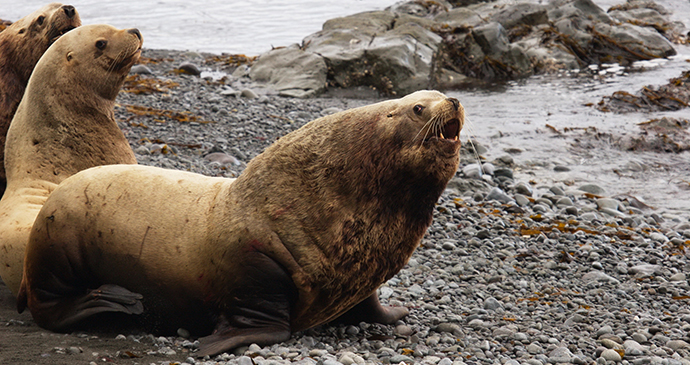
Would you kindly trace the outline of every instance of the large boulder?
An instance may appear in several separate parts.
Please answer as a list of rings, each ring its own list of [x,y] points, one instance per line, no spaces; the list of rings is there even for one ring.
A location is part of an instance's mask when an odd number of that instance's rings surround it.
[[[409,15],[401,16],[389,11],[377,11],[364,13],[327,22],[321,31],[304,39],[305,50],[323,57],[328,67],[329,80],[333,86],[344,87],[371,86],[385,93],[394,94],[403,94],[428,87],[434,57],[442,38],[421,25],[422,21],[413,21]],[[395,21],[402,16],[400,24]]]
[[[382,11],[366,12],[327,21],[322,30],[305,38],[301,47],[293,46],[263,54],[249,72],[252,79],[270,84],[283,95],[308,96],[317,94],[327,86],[347,88],[369,87],[387,94],[404,94],[423,88],[453,88],[483,80],[491,82],[521,78],[537,73],[580,68],[593,64],[617,62],[625,66],[634,61],[671,56],[676,53],[669,39],[682,41],[685,34],[682,24],[668,21],[668,12],[650,0],[628,0],[624,6],[614,7],[607,13],[591,0],[555,0],[541,4],[529,0],[461,1],[411,1],[398,3]]]
[[[315,54],[303,51],[298,45],[294,44],[288,47],[272,50],[260,56],[249,71],[249,77],[254,81],[268,84],[277,91],[279,95],[302,98],[314,96],[324,91],[326,87],[327,77],[327,67],[323,58]]]

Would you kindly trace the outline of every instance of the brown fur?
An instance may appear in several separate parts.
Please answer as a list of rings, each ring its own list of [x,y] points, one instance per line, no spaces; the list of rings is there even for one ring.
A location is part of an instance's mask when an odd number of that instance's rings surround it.
[[[73,6],[56,3],[51,3],[15,22],[0,33],[0,198],[6,187],[6,179],[3,161],[6,135],[12,119],[23,95],[31,73],[39,59],[53,42],[64,32],[81,25],[81,20]]]
[[[55,330],[66,330],[95,312],[120,312],[158,318],[159,324],[196,330],[198,334],[209,334],[214,323],[217,332],[203,339],[201,354],[212,354],[253,342],[264,344],[285,340],[290,334],[335,319],[356,307],[359,313],[351,319],[393,323],[408,311],[380,306],[375,295],[377,287],[398,272],[409,259],[430,224],[435,203],[457,169],[460,142],[452,139],[463,125],[464,113],[458,102],[437,92],[423,91],[402,98],[347,111],[318,119],[283,137],[249,163],[237,181],[144,166],[105,166],[86,170],[64,181],[46,202],[32,230],[18,308],[28,305],[38,325]],[[443,126],[455,119],[456,127],[451,133]],[[436,137],[440,133],[452,134],[449,140]],[[415,106],[425,106],[424,112],[414,113]]]
[[[136,160],[128,142],[115,122],[113,110],[115,99],[131,67],[139,58],[142,41],[138,30],[119,30],[107,25],[90,25],[77,28],[64,35],[52,45],[37,64],[9,129],[5,149],[5,163],[8,185],[0,204],[0,276],[14,294],[18,292],[21,279],[24,251],[34,219],[48,195],[62,180],[82,170],[95,166],[120,163],[135,164]],[[97,49],[98,41],[107,41],[103,49]]]

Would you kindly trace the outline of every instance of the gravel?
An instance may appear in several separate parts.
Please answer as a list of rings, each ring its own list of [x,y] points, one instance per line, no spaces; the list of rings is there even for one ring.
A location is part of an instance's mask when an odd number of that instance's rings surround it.
[[[153,350],[169,356],[172,364],[341,364],[410,363],[447,365],[470,364],[650,364],[671,365],[690,364],[690,285],[685,274],[690,271],[690,222],[687,218],[641,207],[627,197],[609,197],[595,181],[579,186],[541,186],[514,179],[520,166],[509,155],[477,165],[478,157],[469,149],[463,151],[461,168],[436,206],[433,223],[408,265],[378,290],[384,304],[409,307],[410,314],[396,324],[323,325],[294,335],[288,341],[270,346],[250,345],[210,358],[194,358],[199,342],[183,337],[121,336],[123,341],[150,341]],[[157,80],[163,92],[142,93],[122,92],[115,113],[141,164],[191,171],[211,176],[237,177],[248,161],[281,136],[322,115],[378,101],[340,98],[294,99],[277,97],[270,89],[230,76],[242,71],[193,53],[146,50],[144,55],[159,61],[147,63],[140,78]],[[158,115],[137,115],[130,106],[153,107]],[[171,118],[162,111],[190,112]],[[200,69],[200,77],[176,70],[181,65],[192,74]]]

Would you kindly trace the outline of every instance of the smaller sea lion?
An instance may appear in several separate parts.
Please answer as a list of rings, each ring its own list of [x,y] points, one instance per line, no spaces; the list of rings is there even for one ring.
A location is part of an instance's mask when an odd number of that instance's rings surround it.
[[[65,180],[46,201],[31,231],[18,307],[21,312],[27,305],[38,325],[56,331],[69,331],[83,320],[98,313],[140,314],[140,320],[158,332],[171,332],[181,327],[203,337],[198,355],[211,355],[252,343],[264,345],[287,340],[294,333],[344,316],[348,320],[393,323],[408,313],[407,309],[381,306],[376,294],[377,287],[397,273],[407,262],[430,224],[435,203],[456,171],[459,160],[459,134],[464,121],[464,110],[457,100],[434,91],[420,91],[402,98],[358,108],[317,119],[281,138],[247,165],[246,170],[235,180],[145,166],[112,165],[85,170]]]
[[[36,215],[51,192],[62,180],[84,169],[105,164],[135,164],[136,160],[130,145],[115,121],[113,109],[116,97],[132,65],[139,59],[143,40],[139,31],[135,29],[120,30],[108,25],[88,25],[78,27],[59,38],[45,53],[36,66],[7,134],[5,149],[5,165],[8,183],[6,192],[0,201],[0,275],[13,294],[17,294],[21,280],[25,248]]]
[[[72,5],[63,5],[59,3],[51,3],[13,23],[0,33],[0,198],[6,189],[6,179],[3,161],[5,140],[9,125],[23,95],[30,76],[37,62],[52,43],[65,33],[81,25],[81,21],[77,11]]]

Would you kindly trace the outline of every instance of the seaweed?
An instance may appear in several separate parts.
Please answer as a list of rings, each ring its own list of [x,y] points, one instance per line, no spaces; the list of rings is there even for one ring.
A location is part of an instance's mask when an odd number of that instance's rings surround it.
[[[182,123],[187,122],[192,122],[204,124],[213,123],[213,121],[208,121],[198,116],[193,115],[187,111],[181,111],[165,110],[148,107],[137,105],[117,105],[125,108],[125,110],[133,115],[127,118],[125,122],[129,123],[130,121],[139,116],[154,117],[154,122],[165,123],[167,119],[177,121]]]
[[[168,93],[171,89],[179,86],[179,84],[170,80],[161,80],[157,78],[146,78],[136,74],[134,75],[128,75],[125,80],[122,90],[129,93],[137,94]]]

